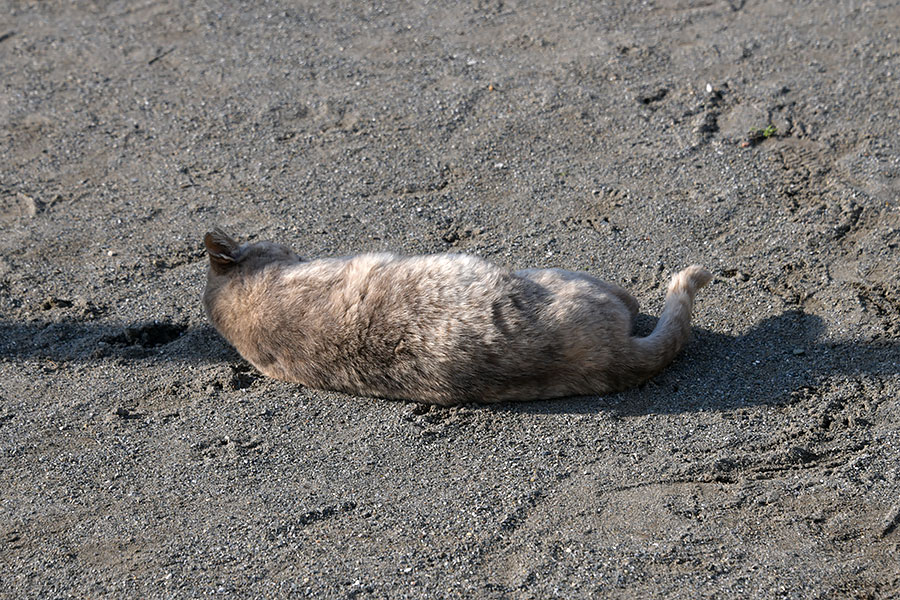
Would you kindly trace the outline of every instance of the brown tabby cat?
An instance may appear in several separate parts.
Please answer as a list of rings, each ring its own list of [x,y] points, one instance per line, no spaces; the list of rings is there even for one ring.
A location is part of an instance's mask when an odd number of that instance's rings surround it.
[[[211,263],[203,303],[214,326],[253,365],[268,376],[317,388],[445,405],[476,401],[536,400],[575,395],[606,394],[644,382],[669,364],[687,340],[694,294],[712,278],[709,271],[694,265],[674,275],[669,286],[664,310],[651,336],[631,337],[632,321],[639,304],[626,290],[584,274],[552,268],[511,272],[474,256],[446,254],[410,257],[381,253],[304,261],[285,246],[265,242],[241,245],[218,228],[204,236]]]

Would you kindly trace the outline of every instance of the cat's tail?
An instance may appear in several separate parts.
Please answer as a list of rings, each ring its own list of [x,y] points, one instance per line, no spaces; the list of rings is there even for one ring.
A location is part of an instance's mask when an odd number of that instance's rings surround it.
[[[695,293],[712,280],[712,274],[702,266],[692,265],[673,276],[669,284],[663,312],[655,328],[649,336],[641,338],[631,337],[633,354],[630,369],[638,381],[628,383],[636,383],[648,379],[660,371],[672,361],[687,341],[690,333],[690,321]]]

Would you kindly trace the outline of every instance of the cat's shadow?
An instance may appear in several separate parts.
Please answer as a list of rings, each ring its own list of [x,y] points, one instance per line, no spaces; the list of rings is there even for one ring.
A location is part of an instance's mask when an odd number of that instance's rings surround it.
[[[890,375],[898,372],[899,343],[893,340],[873,343],[826,341],[822,318],[799,311],[791,311],[765,319],[747,333],[733,336],[694,326],[691,341],[675,362],[650,381],[634,389],[606,396],[577,397],[535,402],[512,402],[493,405],[479,405],[480,409],[513,413],[578,414],[607,413],[617,415],[630,415],[735,409],[739,407],[790,402],[793,394],[816,385],[828,376]],[[222,363],[242,360],[237,352],[208,325],[194,326],[169,322],[143,322],[124,325],[98,322],[60,321],[56,322],[36,321],[21,323],[0,320],[0,359],[26,359],[59,362],[92,362],[114,357],[129,360],[157,360],[185,363]],[[652,329],[656,319],[640,315],[636,322],[636,333],[644,336]]]
[[[124,324],[95,321],[81,321],[64,319],[58,321],[0,322],[0,358],[14,358],[51,361],[56,363],[79,362],[90,362],[112,357],[134,360],[152,359],[188,363],[210,363],[241,360],[237,352],[208,324],[192,327],[187,324],[169,321],[146,321]]]

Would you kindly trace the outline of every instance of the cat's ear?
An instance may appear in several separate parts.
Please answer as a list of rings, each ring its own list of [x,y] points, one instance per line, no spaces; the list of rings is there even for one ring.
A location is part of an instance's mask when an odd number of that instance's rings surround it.
[[[213,270],[218,273],[223,273],[235,265],[238,261],[237,255],[239,248],[239,244],[218,227],[205,234],[204,243],[210,258],[210,263]]]

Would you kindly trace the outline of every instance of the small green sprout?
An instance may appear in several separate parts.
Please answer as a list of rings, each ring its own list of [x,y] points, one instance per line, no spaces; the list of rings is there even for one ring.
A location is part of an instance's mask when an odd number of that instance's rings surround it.
[[[777,127],[771,124],[763,129],[761,128],[752,128],[748,133],[748,139],[741,144],[744,147],[755,145],[766,139],[773,137],[777,135]]]
[[[777,126],[769,124],[765,129],[755,128],[751,129],[748,135],[752,139],[767,139],[776,135],[777,133]]]

